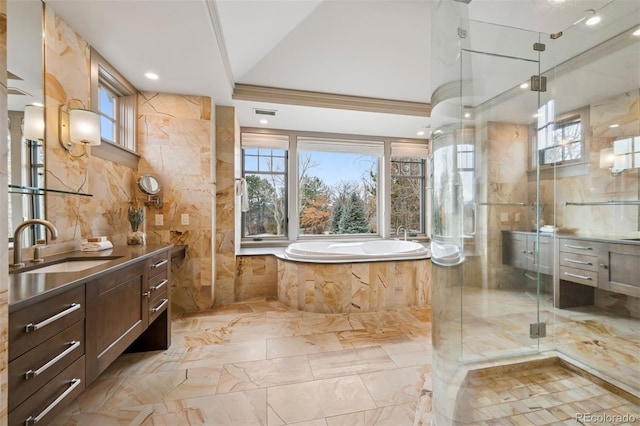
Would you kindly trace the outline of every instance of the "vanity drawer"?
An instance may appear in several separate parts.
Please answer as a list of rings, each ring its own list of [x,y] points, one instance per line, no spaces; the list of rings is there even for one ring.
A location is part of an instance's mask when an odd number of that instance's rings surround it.
[[[580,269],[564,266],[560,266],[560,274],[559,278],[562,280],[569,281],[593,287],[597,287],[598,283],[598,273],[594,271],[591,271]]]
[[[170,251],[165,251],[151,257],[147,260],[148,278],[150,279],[164,273],[166,275],[168,270],[169,264],[169,259]]]
[[[560,239],[559,252],[592,255],[596,255],[598,248],[598,244],[594,242],[586,240],[576,240]]]
[[[8,380],[10,392],[8,396],[8,409],[12,410],[67,367],[78,358],[84,354],[84,320],[79,322],[19,357],[9,363],[8,374]]]
[[[167,291],[166,290],[161,293],[149,303],[149,324],[150,324],[164,312],[168,307],[169,303],[169,299],[167,295]]]
[[[572,268],[575,268],[583,270],[594,271],[598,271],[598,257],[594,255],[581,254],[566,252],[560,252],[560,265]]]
[[[82,285],[37,304],[37,310],[30,307],[11,313],[9,317],[9,361],[17,358],[44,341],[49,339],[65,329],[85,318],[85,286]]]
[[[165,271],[148,280],[148,287],[149,295],[150,299],[154,299],[161,291],[166,291],[169,285],[169,280],[167,271]]]
[[[16,425],[34,424],[34,421],[39,424],[47,424],[56,417],[56,415],[82,392],[85,387],[85,357],[82,356],[13,410],[9,412],[9,425]]]

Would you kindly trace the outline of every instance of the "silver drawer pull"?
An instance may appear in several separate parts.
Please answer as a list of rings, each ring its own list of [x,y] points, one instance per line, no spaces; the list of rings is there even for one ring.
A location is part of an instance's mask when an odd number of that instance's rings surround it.
[[[573,259],[565,258],[565,262],[577,264],[586,265],[593,265],[592,262],[576,260]]]
[[[592,280],[592,278],[588,276],[584,276],[570,273],[566,272],[564,274],[568,276],[580,279],[587,280]]]
[[[70,381],[70,386],[48,406],[38,415],[34,417],[32,416],[28,417],[25,421],[25,425],[28,426],[33,425],[37,423],[41,420],[73,391],[76,387],[80,385],[82,379],[75,378]]]
[[[154,269],[159,268],[159,267],[164,265],[169,262],[168,261],[167,259],[164,259],[156,263],[151,265],[151,268]]]
[[[62,352],[42,366],[36,370],[30,370],[25,373],[25,380],[35,377],[43,373],[49,368],[65,357],[70,353],[80,346],[80,341],[73,341],[69,343],[70,346]]]
[[[163,279],[163,281],[158,284],[149,288],[150,292],[152,292],[156,291],[164,286],[168,283],[168,279]]]
[[[77,303],[71,303],[70,307],[55,315],[43,321],[36,324],[31,323],[25,326],[25,332],[27,333],[35,331],[48,325],[64,317],[81,308],[81,304]]]
[[[593,248],[592,247],[584,246],[569,245],[565,244],[565,247],[574,249],[585,250],[593,250]]]
[[[163,299],[163,300],[158,306],[151,309],[151,313],[154,313],[159,311],[167,304],[168,300],[169,299]]]

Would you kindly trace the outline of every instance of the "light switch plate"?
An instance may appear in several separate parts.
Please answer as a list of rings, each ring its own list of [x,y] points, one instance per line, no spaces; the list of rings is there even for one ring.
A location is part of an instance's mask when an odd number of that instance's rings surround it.
[[[508,213],[504,212],[500,214],[500,221],[503,222],[507,222],[509,221],[509,217]]]
[[[520,222],[521,218],[521,213],[515,213],[515,222]]]
[[[155,217],[155,225],[158,226],[162,226],[163,224],[163,215],[161,214],[156,214]]]
[[[181,225],[189,225],[189,214],[181,214]]]

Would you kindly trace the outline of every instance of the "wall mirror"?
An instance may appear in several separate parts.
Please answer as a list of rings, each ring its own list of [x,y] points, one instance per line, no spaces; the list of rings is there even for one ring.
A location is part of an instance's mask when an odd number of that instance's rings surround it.
[[[8,217],[9,247],[13,245],[13,232],[20,223],[28,218],[45,218],[45,204],[43,192],[20,188],[44,188],[44,122],[43,11],[43,4],[41,0],[12,0],[7,2],[7,72],[9,136],[8,165],[9,178]],[[43,238],[41,226],[27,230],[22,240],[26,246],[34,244],[37,239]]]

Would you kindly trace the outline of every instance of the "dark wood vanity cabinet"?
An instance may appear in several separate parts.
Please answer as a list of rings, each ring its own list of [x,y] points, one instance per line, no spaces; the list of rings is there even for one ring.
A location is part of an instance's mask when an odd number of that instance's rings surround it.
[[[561,308],[590,305],[594,303],[594,288],[640,298],[640,245],[621,242],[594,241],[587,239],[559,238],[557,254],[559,273],[555,280],[555,306]]]
[[[94,380],[123,352],[167,349],[171,342],[169,286],[170,282],[170,248],[166,248],[125,266],[106,273],[45,299],[9,313],[9,341],[8,396],[9,424],[47,424]]]
[[[502,263],[508,265],[518,268],[530,271],[539,271],[540,273],[549,275],[553,273],[553,240],[551,236],[547,235],[538,235],[532,232],[525,232],[503,231],[502,236]]]

